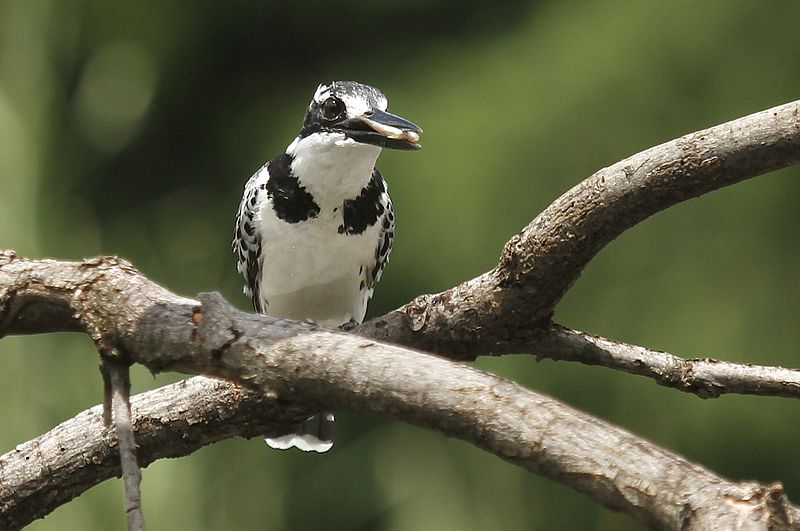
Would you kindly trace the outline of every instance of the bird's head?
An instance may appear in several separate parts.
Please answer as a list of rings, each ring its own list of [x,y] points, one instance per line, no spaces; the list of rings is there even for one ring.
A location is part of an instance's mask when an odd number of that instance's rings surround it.
[[[373,87],[352,81],[336,81],[319,85],[308,108],[300,135],[304,137],[318,132],[339,133],[356,142],[386,148],[410,150],[420,149],[419,139],[422,129],[410,121],[387,112],[387,100],[381,91]]]

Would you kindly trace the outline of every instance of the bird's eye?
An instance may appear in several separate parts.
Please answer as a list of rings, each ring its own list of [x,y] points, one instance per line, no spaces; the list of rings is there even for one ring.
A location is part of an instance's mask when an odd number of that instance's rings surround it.
[[[345,111],[344,103],[340,99],[333,97],[329,97],[323,102],[321,107],[322,117],[328,121],[332,121],[341,118]]]

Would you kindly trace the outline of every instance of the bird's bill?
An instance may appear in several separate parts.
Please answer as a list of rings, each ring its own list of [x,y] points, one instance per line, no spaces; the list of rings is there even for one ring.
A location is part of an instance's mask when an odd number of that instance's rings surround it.
[[[358,142],[370,144],[385,148],[412,150],[420,149],[419,139],[422,129],[413,123],[403,118],[381,110],[375,109],[369,113],[349,119],[341,123],[348,135]]]

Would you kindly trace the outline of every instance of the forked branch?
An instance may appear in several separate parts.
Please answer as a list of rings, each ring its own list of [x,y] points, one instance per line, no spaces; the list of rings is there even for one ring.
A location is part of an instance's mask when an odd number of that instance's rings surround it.
[[[484,274],[439,294],[420,296],[397,310],[363,324],[358,330],[361,334],[467,360],[481,355],[531,352],[531,347],[547,327],[556,305],[593,257],[603,248],[626,230],[652,215],[678,203],[747,179],[800,162],[800,101],[795,101],[687,135],[644,151],[600,170],[562,195],[505,245],[499,265]]]
[[[800,510],[788,502],[779,485],[765,486],[750,482],[733,483],[620,429],[514,383],[450,360],[340,332],[237,311],[217,295],[202,295],[199,301],[178,297],[145,278],[126,263],[113,259],[76,263],[11,259],[0,267],[0,274],[15,271],[15,321],[38,318],[40,305],[47,304],[51,313],[59,306],[71,309],[79,326],[90,332],[100,346],[113,345],[131,361],[141,363],[154,371],[171,370],[222,377],[257,391],[262,396],[306,403],[312,408],[324,407],[371,413],[398,419],[463,439],[512,463],[576,488],[608,507],[621,510],[650,525],[665,528],[706,529],[712,524],[732,528],[739,522],[762,526],[769,520],[787,524],[800,521]],[[0,489],[0,525],[19,518],[14,506],[27,505],[17,492],[36,492],[31,486],[9,490],[10,481],[4,478]],[[25,468],[17,451],[0,458],[4,471]],[[148,435],[138,428],[139,442]]]
[[[302,406],[276,406],[275,397],[304,404],[371,412],[421,425],[466,440],[513,463],[576,488],[602,503],[656,527],[685,528],[786,527],[800,523],[798,509],[787,501],[780,487],[730,482],[626,432],[503,379],[445,359],[381,342],[387,341],[441,353],[457,359],[472,359],[478,355],[523,352],[591,363],[613,356],[616,367],[712,395],[720,390],[721,374],[698,362],[706,374],[698,379],[673,378],[668,364],[676,361],[659,353],[583,335],[551,324],[552,310],[592,257],[619,234],[647,217],[678,202],[800,161],[800,102],[793,102],[654,147],[602,170],[563,195],[507,244],[497,268],[438,295],[423,295],[399,309],[362,325],[356,332],[376,340],[238,312],[215,295],[187,300],[151,282],[124,261],[106,257],[78,263],[24,260],[11,252],[0,253],[0,335],[71,330],[88,332],[102,353],[111,349],[155,371],[170,370],[223,377],[257,391],[246,396],[271,403],[275,422],[304,413]],[[48,483],[20,461],[20,455],[28,445],[45,447],[73,428],[81,415],[37,440],[0,457],[0,527],[18,527],[70,498],[45,497],[37,487]],[[170,426],[146,428],[146,417],[134,412],[139,444],[145,449],[148,437],[170,437]],[[116,467],[89,467],[70,495],[118,472]],[[235,434],[251,434],[249,420],[240,429],[224,423],[209,425],[207,442]],[[768,381],[776,375],[750,366],[741,376]],[[206,396],[219,406],[231,389],[219,389]],[[114,441],[76,438],[87,449]],[[174,402],[188,390],[175,386],[166,391]],[[196,448],[171,439],[179,455]],[[747,390],[729,377],[726,390]],[[793,395],[773,382],[770,393]],[[39,451],[42,460],[59,454]],[[145,462],[158,456],[141,451]]]

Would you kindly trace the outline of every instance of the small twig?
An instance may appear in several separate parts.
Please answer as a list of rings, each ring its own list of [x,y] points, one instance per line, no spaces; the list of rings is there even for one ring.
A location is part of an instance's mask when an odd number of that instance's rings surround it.
[[[104,359],[104,372],[110,381],[114,421],[116,427],[125,497],[128,531],[144,531],[145,527],[141,501],[140,485],[141,479],[141,471],[137,461],[136,452],[136,446],[131,419],[129,366]]]
[[[568,361],[575,361],[590,365],[598,365],[654,379],[659,384],[696,395],[702,398],[716,398],[723,394],[732,393],[800,398],[800,370],[780,367],[733,363],[712,359],[687,359],[668,353],[616,341],[574,330],[555,324],[533,345],[537,357]]]
[[[109,372],[109,364],[105,362],[102,362],[99,368],[103,378],[103,423],[106,428],[110,428],[112,423],[112,403],[113,399],[112,394],[112,385]]]

